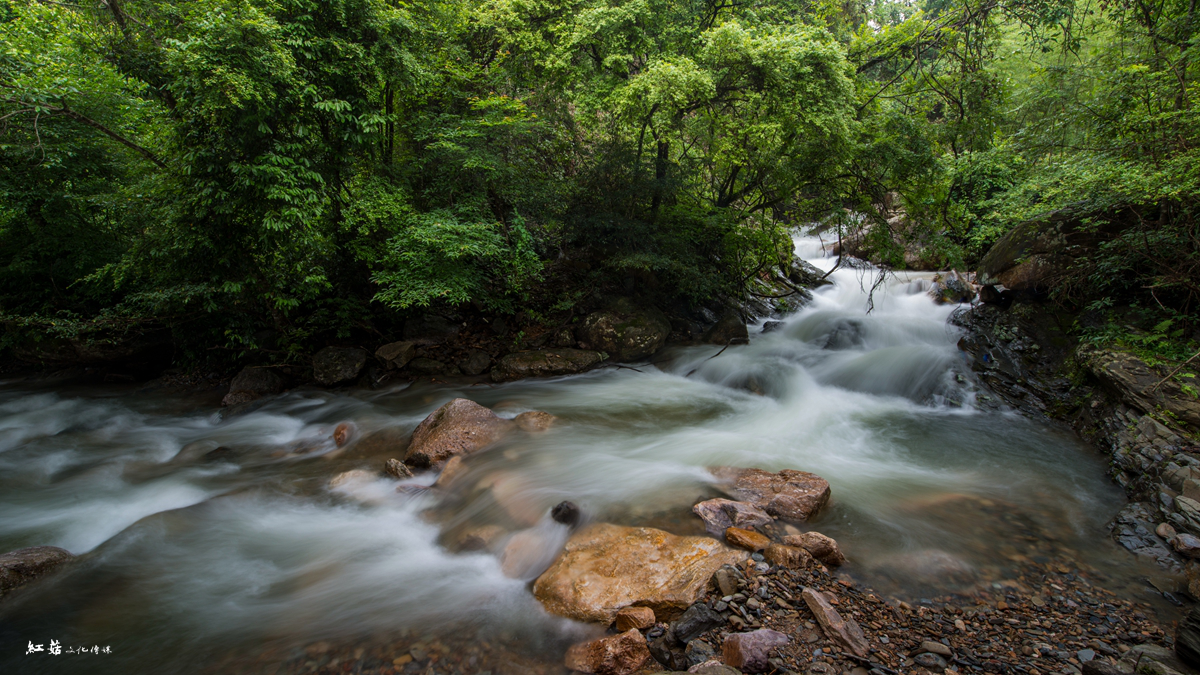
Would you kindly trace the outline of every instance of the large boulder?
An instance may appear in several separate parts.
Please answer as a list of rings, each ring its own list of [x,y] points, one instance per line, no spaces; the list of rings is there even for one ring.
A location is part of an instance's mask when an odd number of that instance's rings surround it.
[[[717,479],[719,487],[736,500],[747,502],[776,517],[799,521],[805,521],[820,510],[827,502],[830,496],[829,482],[814,474],[802,471],[786,470],[774,473],[755,468],[713,467],[709,470]]]
[[[547,377],[573,374],[585,371],[603,361],[603,355],[594,351],[563,348],[511,353],[502,358],[491,370],[491,380],[498,382],[508,381],[530,377]]]
[[[498,441],[514,426],[514,422],[497,417],[491,410],[467,399],[457,398],[440,407],[419,424],[414,431],[405,459],[407,465],[418,468],[439,468],[453,456],[471,454]]]
[[[275,394],[282,392],[286,386],[285,380],[274,369],[262,367],[246,367],[231,381],[229,393],[222,399],[222,405],[227,406],[236,405],[258,399],[263,396]]]
[[[0,556],[0,597],[11,591],[55,570],[62,565],[74,559],[73,555],[64,549],[52,546],[39,546],[16,550]]]
[[[712,538],[676,536],[657,529],[624,527],[608,524],[596,524],[578,531],[567,543],[560,557],[534,584],[534,594],[550,612],[573,619],[610,624],[620,609],[634,604],[652,608],[660,621],[679,614],[702,596],[707,583],[717,569],[726,564],[736,564],[748,558],[748,552],[732,549]]]
[[[1166,379],[1171,369],[1153,368],[1132,353],[1114,349],[1098,349],[1084,347],[1077,352],[1078,357],[1099,380],[1112,389],[1127,403],[1145,413],[1156,412],[1160,406],[1178,420],[1200,430],[1200,400],[1187,393],[1173,378]]]
[[[607,309],[595,312],[587,316],[575,332],[582,348],[605,352],[613,359],[620,361],[636,360],[651,355],[664,345],[671,331],[670,321],[663,312],[653,307],[640,307],[624,298]]]
[[[326,386],[332,386],[352,381],[357,378],[367,361],[368,354],[365,350],[357,348],[327,347],[318,352],[313,358],[313,369],[314,379],[319,383]]]

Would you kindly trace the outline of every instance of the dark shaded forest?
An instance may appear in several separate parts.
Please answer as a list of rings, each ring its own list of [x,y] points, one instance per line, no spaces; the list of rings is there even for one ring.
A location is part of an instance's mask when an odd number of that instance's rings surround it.
[[[406,319],[432,309],[504,318],[515,328],[562,325],[609,294],[633,295],[663,306],[689,307],[746,294],[752,280],[792,261],[791,231],[813,225],[884,269],[974,269],[993,245],[1022,222],[1067,222],[1071,231],[1036,293],[1084,317],[1076,328],[1094,342],[1121,342],[1170,361],[1195,353],[1200,272],[1198,133],[1195,0],[923,0],[916,2],[794,2],[786,0],[494,0],[489,2],[356,0],[0,0],[0,349],[27,359],[49,358],[63,342],[116,345],[139,340],[169,341],[176,364],[300,361],[321,346],[390,337]]]

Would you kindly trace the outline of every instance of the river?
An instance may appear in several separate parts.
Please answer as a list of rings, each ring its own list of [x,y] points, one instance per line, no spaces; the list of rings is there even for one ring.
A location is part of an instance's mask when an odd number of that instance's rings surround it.
[[[570,377],[489,385],[412,384],[383,390],[293,390],[248,413],[224,419],[209,397],[167,395],[131,386],[72,386],[20,381],[0,385],[0,550],[55,544],[83,557],[76,565],[0,604],[0,671],[7,673],[233,672],[238,658],[285,653],[317,640],[420,639],[465,635],[511,645],[536,661],[555,663],[566,645],[595,629],[546,615],[522,579],[507,578],[492,552],[452,553],[450,542],[468,527],[489,524],[536,531],[546,565],[569,533],[545,515],[551,506],[569,498],[592,520],[655,526],[680,534],[704,533],[690,505],[715,493],[705,466],[718,464],[813,471],[830,481],[834,498],[811,526],[837,539],[851,562],[843,571],[881,591],[911,601],[1003,580],[1012,560],[1066,554],[1144,601],[1143,568],[1108,540],[1104,525],[1123,504],[1123,494],[1105,477],[1102,457],[1063,428],[986,406],[955,344],[959,336],[947,320],[955,306],[936,305],[922,290],[931,274],[897,275],[876,289],[867,312],[875,271],[844,268],[783,326],[766,333],[753,325],[749,346],[670,348],[650,362]],[[350,420],[360,436],[389,426],[409,430],[446,400],[468,397],[508,418],[526,410],[547,410],[562,421],[546,434],[509,442],[470,459],[465,487],[448,494],[424,488],[434,476],[417,476],[404,491],[385,477],[328,486],[330,477],[352,468],[378,468],[386,455],[331,457],[333,426]],[[27,642],[101,647],[100,655],[25,655]],[[797,238],[797,252],[827,271],[834,263],[813,239]],[[495,666],[479,662],[459,670],[480,673]],[[231,450],[215,458],[204,454],[220,445]]]

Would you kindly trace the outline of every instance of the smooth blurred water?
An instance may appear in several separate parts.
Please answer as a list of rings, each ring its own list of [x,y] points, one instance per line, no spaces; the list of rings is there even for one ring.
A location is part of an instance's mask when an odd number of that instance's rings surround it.
[[[559,500],[574,500],[590,519],[657,526],[681,534],[704,534],[690,505],[715,493],[705,466],[730,465],[813,471],[831,481],[834,500],[809,526],[836,537],[851,560],[848,571],[889,592],[914,595],[966,588],[1004,578],[1006,561],[1037,553],[1070,555],[1135,578],[1139,569],[1106,539],[1103,526],[1124,499],[1104,476],[1100,456],[1060,428],[1007,413],[976,410],[976,391],[947,319],[954,307],[938,306],[924,292],[931,274],[891,277],[868,299],[875,271],[838,268],[808,306],[768,334],[753,326],[749,346],[673,348],[653,363],[499,386],[414,385],[387,391],[293,391],[248,414],[225,419],[188,399],[132,390],[46,390],[19,383],[0,386],[0,551],[50,543],[83,556],[79,565],[0,604],[0,672],[79,672],[82,661],[24,654],[26,642],[111,645],[114,654],[89,657],[87,672],[188,672],[270,640],[323,638],[411,628],[493,627],[532,645],[559,645],[591,629],[544,614],[525,583],[548,563],[569,533],[545,514]],[[397,489],[398,481],[369,477],[329,488],[329,478],[351,468],[379,469],[389,450],[331,456],[333,426],[352,420],[360,438],[385,427],[408,431],[437,407],[458,395],[476,400],[508,418],[527,410],[551,411],[561,422],[544,435],[518,435],[468,460],[468,471],[449,490]],[[489,551],[453,553],[458,536],[482,524],[519,534],[535,549],[512,579],[501,568],[502,539]],[[816,240],[801,238],[796,250],[826,271],[834,265]],[[221,445],[233,454],[207,461],[204,454]],[[427,474],[405,483],[427,487],[435,477]]]

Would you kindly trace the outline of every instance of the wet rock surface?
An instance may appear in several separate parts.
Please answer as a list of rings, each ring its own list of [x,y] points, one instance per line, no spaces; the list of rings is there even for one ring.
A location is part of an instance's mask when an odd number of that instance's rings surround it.
[[[705,537],[682,537],[652,528],[633,528],[607,524],[596,524],[579,531],[569,541],[558,559],[533,585],[533,593],[551,613],[579,620],[610,624],[620,608],[635,604],[649,607],[661,618],[680,614],[702,594],[713,573],[723,565],[743,559],[749,554],[729,548],[713,539]]]
[[[700,502],[693,506],[693,511],[704,521],[707,532],[715,536],[722,536],[728,528],[735,527],[747,529],[773,522],[773,518],[763,510],[749,503],[717,498]]]
[[[828,482],[815,474],[787,469],[774,473],[754,468],[714,467],[709,470],[717,480],[719,488],[737,500],[749,503],[776,517],[800,521],[806,520],[820,510],[830,498],[830,488]]]
[[[671,331],[671,322],[662,311],[650,306],[638,306],[629,299],[620,299],[609,308],[588,314],[576,331],[579,344],[583,349],[606,352],[612,360],[625,361],[640,359],[652,355],[664,346]]]
[[[247,367],[238,373],[231,382],[228,394],[222,400],[222,406],[231,406],[255,400],[261,397],[281,393],[286,387],[286,380],[272,368],[258,367]]]
[[[0,598],[18,588],[50,573],[75,558],[68,550],[52,546],[36,546],[13,551],[0,555]]]
[[[506,434],[515,423],[500,418],[487,408],[467,399],[458,398],[447,403],[431,414],[416,427],[404,462],[414,468],[439,468],[453,456],[473,453],[496,442]]]

